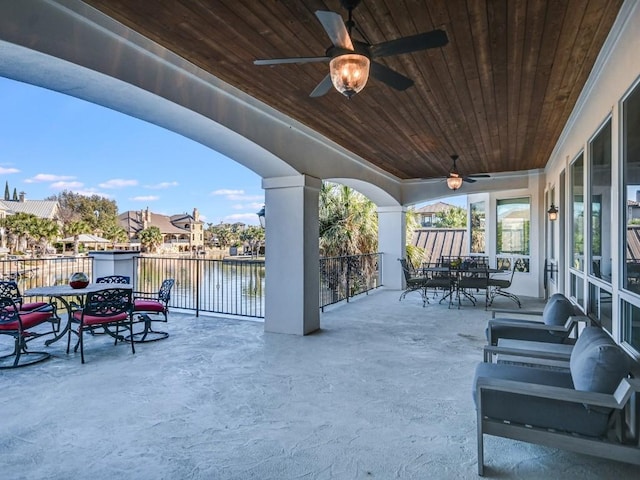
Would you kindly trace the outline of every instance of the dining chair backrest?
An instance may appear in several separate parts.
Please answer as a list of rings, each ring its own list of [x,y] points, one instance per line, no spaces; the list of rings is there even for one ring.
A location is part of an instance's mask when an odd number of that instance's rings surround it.
[[[123,313],[130,313],[133,307],[132,298],[132,293],[131,289],[125,288],[118,288],[114,287],[88,293],[83,308],[83,316],[102,317],[109,317]]]
[[[165,279],[162,283],[160,289],[158,293],[158,300],[166,305],[169,303],[171,290],[175,282],[175,279]]]
[[[19,310],[21,306],[23,299],[17,283],[14,281],[0,281],[0,297],[7,297],[11,299],[16,305]]]
[[[120,284],[127,284],[131,283],[129,276],[119,275],[112,275],[108,276],[98,277],[95,282],[97,283]]]

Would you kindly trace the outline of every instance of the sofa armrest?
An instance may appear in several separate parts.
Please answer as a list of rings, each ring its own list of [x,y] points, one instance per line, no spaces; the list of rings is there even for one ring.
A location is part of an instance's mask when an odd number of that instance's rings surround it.
[[[640,385],[631,379],[623,379],[613,394],[607,394],[596,392],[582,391],[554,386],[542,385],[503,379],[486,377],[479,377],[476,385],[479,414],[482,412],[481,392],[485,390],[490,391],[500,391],[504,392],[583,404],[589,406],[596,406],[621,410],[626,405],[633,392],[639,391]]]
[[[503,309],[491,309],[492,314],[492,318],[496,318],[496,313],[505,314],[511,314],[526,315],[537,316],[542,317],[543,311],[539,310],[525,310]]]
[[[557,352],[533,349],[508,347],[500,346],[486,345],[483,349],[484,362],[491,363],[494,355],[508,355],[522,357],[526,357],[535,359],[550,360],[564,361],[568,363],[570,360],[570,353]]]

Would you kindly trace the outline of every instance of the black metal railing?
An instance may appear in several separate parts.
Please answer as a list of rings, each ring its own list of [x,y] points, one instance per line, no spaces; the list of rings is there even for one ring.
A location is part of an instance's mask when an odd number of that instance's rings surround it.
[[[0,280],[7,281],[11,280],[17,282],[21,291],[39,286],[47,285],[47,286],[67,283],[70,276],[76,272],[82,272],[87,273],[92,279],[93,267],[93,258],[86,256],[72,257],[36,258],[11,258],[0,260]]]
[[[348,302],[350,298],[381,286],[382,273],[381,268],[381,253],[375,253],[369,254],[320,258],[320,306],[323,310],[327,306],[344,300]]]
[[[187,310],[249,317],[264,318],[265,286],[265,264],[263,260],[216,260],[187,257],[134,256],[133,281],[135,291],[156,294],[165,278],[172,278],[176,281],[171,293],[170,307]],[[325,258],[320,258],[320,308],[351,298],[381,286],[381,253]],[[84,272],[93,280],[93,256],[0,260],[0,279],[17,281],[21,291],[40,286],[56,285],[68,282],[69,276],[75,272]]]
[[[171,293],[170,307],[201,312],[207,312],[260,318],[264,318],[264,261],[252,260],[216,260],[181,257],[171,258],[165,257],[146,256],[134,258],[134,290],[153,293],[158,291],[163,280],[170,277],[176,281]]]

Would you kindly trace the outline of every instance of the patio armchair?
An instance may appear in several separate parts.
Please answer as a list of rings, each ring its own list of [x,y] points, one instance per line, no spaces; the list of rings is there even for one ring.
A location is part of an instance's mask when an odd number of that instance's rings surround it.
[[[27,343],[37,338],[54,332],[48,332],[41,333],[31,330],[40,325],[46,323],[51,322],[52,310],[21,311],[18,304],[17,305],[11,296],[0,296],[0,335],[8,335],[14,337],[14,348],[12,354],[0,355],[0,369],[4,369],[20,367],[36,363],[45,360],[50,357],[50,353],[37,351],[29,351],[27,348]]]
[[[399,302],[403,300],[407,294],[416,291],[420,293],[423,301],[423,308],[428,303],[427,292],[427,288],[428,276],[421,274],[404,258],[399,258],[402,268],[406,285],[405,289],[399,298]]]
[[[133,314],[138,317],[138,320],[144,323],[144,329],[140,332],[130,334],[134,341],[139,343],[159,340],[169,337],[169,332],[156,331],[152,329],[151,322],[156,321],[168,322],[168,317],[169,309],[168,305],[171,297],[171,290],[175,283],[175,279],[165,279],[162,283],[157,293],[145,292],[134,292],[133,310]]]
[[[496,318],[496,314],[506,312],[501,310],[494,310],[486,328],[486,336],[489,345],[497,345],[499,339],[504,338],[554,343],[574,343],[573,335],[577,330],[578,321],[590,321],[587,317],[562,294],[556,294],[548,300],[542,312],[534,311],[505,311],[516,313],[520,315],[528,315],[536,318],[532,320],[516,318],[506,318],[500,317]]]
[[[571,352],[568,371],[555,371],[527,366],[486,363],[478,364],[475,371],[472,394],[477,413],[478,475],[484,475],[484,434],[514,439],[640,465],[640,448],[638,440],[639,424],[635,397],[640,390],[640,380],[630,377],[630,358],[605,332],[596,327],[589,327],[589,332],[580,336]]]
[[[70,329],[68,334],[67,355],[69,351],[72,331],[78,335],[78,341],[74,348],[74,352],[80,348],[81,362],[85,364],[84,353],[84,331],[89,331],[98,326],[104,327],[106,333],[115,338],[114,345],[120,340],[126,339],[118,333],[121,327],[133,332],[133,306],[131,289],[113,287],[94,292],[88,293],[81,310],[73,311],[73,319],[77,326],[76,330]],[[130,339],[132,353],[135,354],[134,342]],[[115,327],[115,333],[111,331],[109,327]]]
[[[0,281],[0,297],[10,297],[20,312],[32,312],[36,311],[49,313],[49,321],[51,324],[53,332],[59,331],[60,325],[60,319],[57,313],[57,307],[55,303],[42,301],[30,302],[25,303],[17,282],[13,281]]]

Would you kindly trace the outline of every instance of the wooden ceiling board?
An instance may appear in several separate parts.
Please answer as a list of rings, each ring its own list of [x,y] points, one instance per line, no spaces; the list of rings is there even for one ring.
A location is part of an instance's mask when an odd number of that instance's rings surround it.
[[[409,89],[399,92],[372,78],[361,93],[349,100],[333,90],[320,98],[309,98],[310,93],[329,71],[328,63],[292,64],[269,66],[253,66],[254,59],[299,56],[323,56],[331,41],[314,14],[316,10],[337,11],[346,21],[347,13],[338,0],[157,0],[153,2],[124,0],[83,0],[89,4],[219,78],[315,130],[373,164],[402,179],[439,177],[448,174],[453,152],[460,155],[459,169],[465,174],[526,170],[544,167],[567,120],[623,0],[364,0],[352,13],[358,29],[351,36],[374,44],[439,28],[446,30],[450,42],[441,48],[375,59],[415,81]]]

